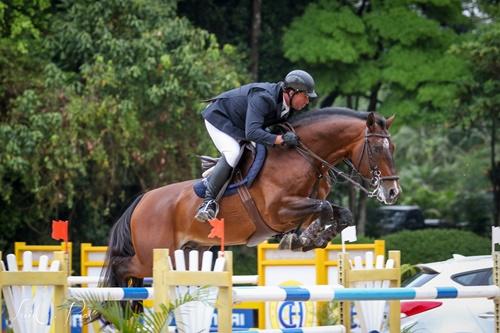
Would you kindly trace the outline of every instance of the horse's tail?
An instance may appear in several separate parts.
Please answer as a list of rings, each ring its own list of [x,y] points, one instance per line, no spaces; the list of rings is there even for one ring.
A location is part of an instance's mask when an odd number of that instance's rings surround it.
[[[132,243],[130,225],[132,213],[143,196],[141,193],[133,202],[116,222],[113,226],[110,233],[110,237],[107,250],[98,285],[100,287],[127,287],[128,282],[127,270],[128,264],[135,253]],[[105,327],[111,323],[100,313],[92,310],[90,314],[84,321],[85,325],[99,319]],[[131,278],[132,282],[131,286],[142,287],[143,283],[143,279],[135,278]],[[131,307],[137,311],[141,311],[142,307],[142,303],[133,302]],[[121,302],[121,306],[125,307],[128,302]]]
[[[142,199],[143,195],[141,193],[124,212],[111,229],[110,237],[104,263],[103,269],[101,272],[101,277],[99,287],[127,287],[126,275],[126,268],[129,261],[135,254],[132,241],[130,226],[131,217],[134,210],[138,203]],[[142,286],[142,279],[133,279],[132,284],[135,286]]]

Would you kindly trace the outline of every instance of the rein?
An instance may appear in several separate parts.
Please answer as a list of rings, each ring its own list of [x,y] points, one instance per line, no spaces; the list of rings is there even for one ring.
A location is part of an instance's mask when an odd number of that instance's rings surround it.
[[[369,197],[377,197],[380,187],[382,181],[391,180],[398,180],[400,176],[386,176],[382,177],[380,171],[375,163],[370,143],[368,139],[370,137],[380,137],[389,139],[390,135],[386,134],[372,133],[368,133],[368,129],[365,129],[365,138],[362,150],[356,167],[349,159],[342,160],[357,173],[359,177],[364,178],[359,171],[360,164],[366,151],[367,152],[370,171],[372,177],[370,182],[371,186],[376,188],[371,191],[342,171],[334,165],[325,160],[315,153],[303,143],[299,141],[299,144],[296,148],[299,154],[305,158],[311,158],[321,163],[321,168],[325,167],[333,172],[336,178],[338,175],[366,194]],[[288,123],[285,123],[281,125],[288,130],[296,133],[292,125]]]

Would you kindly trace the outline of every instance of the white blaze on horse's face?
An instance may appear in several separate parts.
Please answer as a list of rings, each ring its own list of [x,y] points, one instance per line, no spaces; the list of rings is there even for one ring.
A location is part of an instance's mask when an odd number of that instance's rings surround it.
[[[386,179],[384,180],[379,180],[376,188],[374,192],[376,195],[377,200],[387,205],[394,204],[398,199],[401,192],[401,188],[398,180],[392,179]],[[388,138],[382,138],[382,145],[384,152],[382,153],[388,156],[392,156],[390,149],[390,142]]]
[[[389,150],[390,146],[389,140],[386,138],[384,138],[383,141],[383,149],[387,151]]]

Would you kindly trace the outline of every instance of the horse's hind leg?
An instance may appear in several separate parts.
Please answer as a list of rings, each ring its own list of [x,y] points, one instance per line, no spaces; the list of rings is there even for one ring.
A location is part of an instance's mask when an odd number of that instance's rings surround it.
[[[136,255],[130,257],[118,257],[114,260],[112,269],[119,286],[124,287],[143,287],[143,278],[147,276],[151,276],[151,274],[147,274],[149,270],[141,263]],[[131,309],[136,313],[143,312],[143,301],[132,301],[131,304]]]

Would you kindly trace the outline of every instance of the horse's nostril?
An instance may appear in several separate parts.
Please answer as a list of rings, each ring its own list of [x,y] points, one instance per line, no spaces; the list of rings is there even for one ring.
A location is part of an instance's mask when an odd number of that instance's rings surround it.
[[[389,198],[391,198],[391,199],[395,197],[396,197],[397,193],[396,189],[392,188],[389,191]]]

